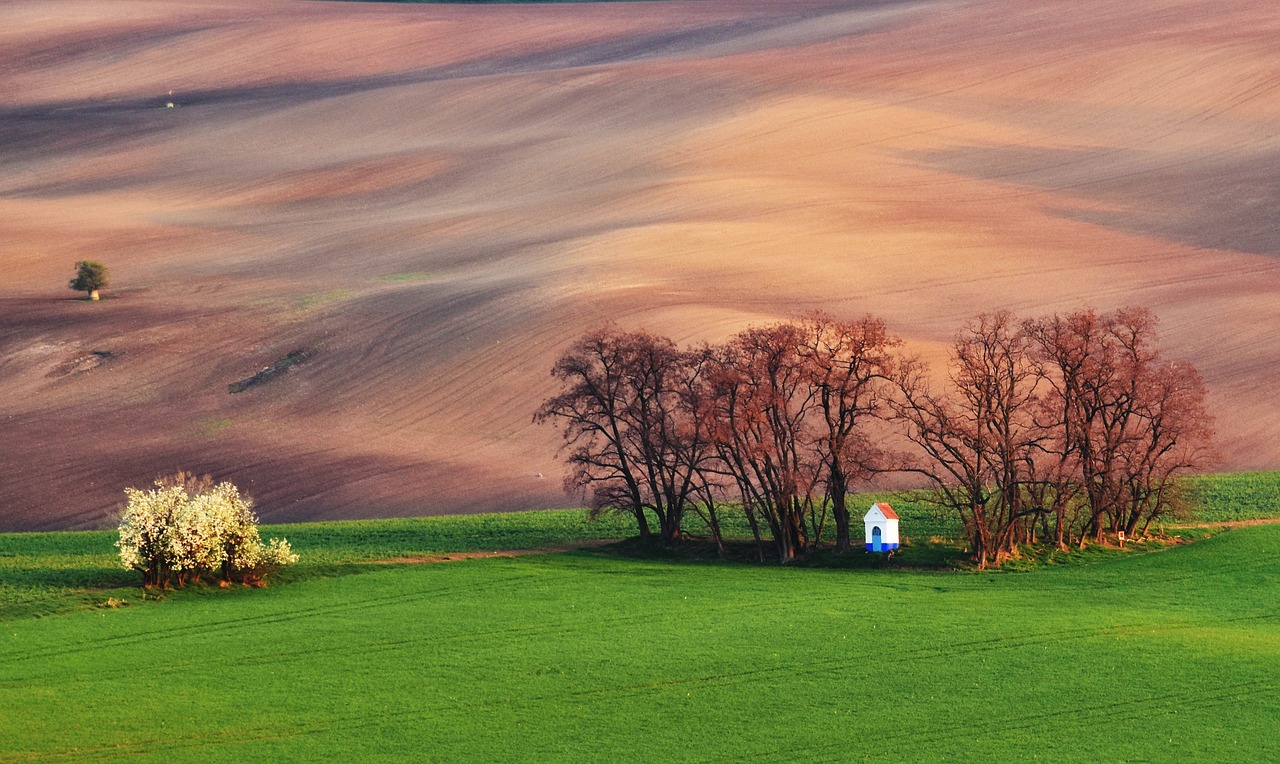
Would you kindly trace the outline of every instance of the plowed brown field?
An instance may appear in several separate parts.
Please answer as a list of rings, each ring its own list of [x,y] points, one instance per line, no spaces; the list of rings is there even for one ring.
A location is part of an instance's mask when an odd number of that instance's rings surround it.
[[[248,489],[269,521],[565,506],[553,430],[530,424],[531,411],[550,391],[550,362],[578,333],[608,317],[688,341],[721,338],[743,326],[822,307],[835,314],[877,313],[928,353],[979,310],[1007,307],[1023,313],[1146,304],[1161,316],[1165,348],[1198,364],[1211,388],[1227,468],[1280,468],[1280,15],[1273,0],[995,0],[967,2],[772,0],[501,6],[385,5],[257,0],[16,0],[0,6],[0,530],[88,527],[107,523],[123,489],[179,467],[215,473]],[[103,260],[115,278],[102,303],[80,301],[65,286],[78,259]],[[314,358],[235,395],[227,387],[303,348]]]

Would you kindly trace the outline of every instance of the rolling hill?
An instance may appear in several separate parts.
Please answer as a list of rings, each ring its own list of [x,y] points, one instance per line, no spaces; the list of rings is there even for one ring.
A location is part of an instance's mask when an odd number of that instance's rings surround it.
[[[878,313],[917,350],[930,355],[973,313],[1003,306],[1028,315],[1088,306],[1148,305],[1162,317],[1165,347],[1200,366],[1213,396],[1227,469],[1280,468],[1280,342],[1280,183],[1280,17],[1266,0],[875,2],[812,0],[473,6],[219,0],[19,0],[0,8],[0,531],[96,527],[108,521],[124,487],[182,467],[237,481],[269,522],[574,505],[561,491],[554,431],[531,424],[532,409],[551,391],[551,360],[581,332],[607,319],[697,342],[817,307],[839,314]],[[64,287],[80,259],[104,261],[114,277],[102,303],[85,303]],[[300,350],[307,360],[238,393],[227,389]]]

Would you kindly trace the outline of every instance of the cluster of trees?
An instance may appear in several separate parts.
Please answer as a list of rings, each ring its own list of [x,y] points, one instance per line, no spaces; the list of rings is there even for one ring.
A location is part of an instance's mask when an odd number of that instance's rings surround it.
[[[126,488],[127,503],[119,525],[118,546],[122,567],[142,572],[145,587],[179,585],[214,576],[224,582],[262,584],[267,574],[298,559],[286,539],[272,539],[265,545],[259,535],[251,500],[242,496],[233,484],[226,482],[215,485],[209,476],[197,477],[181,472],[173,476],[157,480],[153,489]]]
[[[838,553],[849,549],[852,518],[845,498],[853,486],[886,472],[912,473],[930,481],[937,502],[960,517],[974,560],[981,566],[1015,552],[1019,545],[1050,540],[1061,546],[1123,531],[1132,535],[1179,504],[1177,476],[1207,466],[1212,434],[1203,383],[1193,366],[1161,357],[1152,314],[1143,308],[1103,314],[1089,310],[1022,321],[1007,312],[980,315],[958,332],[950,352],[946,386],[938,389],[926,363],[902,352],[901,344],[876,317],[842,321],[823,314],[740,332],[721,345],[681,349],[667,338],[605,326],[578,339],[552,367],[561,392],[543,403],[533,418],[560,424],[568,453],[567,488],[585,495],[594,512],[619,511],[634,515],[642,538],[679,542],[686,513],[700,514],[723,553],[718,511],[728,501],[742,507],[760,554],[786,562],[813,549],[831,520]]]
[[[761,557],[766,555],[766,535],[778,559],[788,561],[811,550],[832,518],[840,551],[850,547],[850,514],[845,499],[850,484],[868,476],[879,454],[868,439],[859,436],[864,419],[884,418],[899,341],[888,334],[882,321],[869,317],[847,323],[817,313],[800,321],[746,330],[722,345],[680,350],[667,338],[605,326],[582,337],[556,363],[551,373],[563,385],[560,394],[545,401],[535,415],[535,421],[559,420],[569,449],[566,487],[586,493],[593,511],[616,510],[633,513],[643,539],[653,536],[648,517],[657,519],[657,537],[670,544],[680,540],[684,514],[694,511],[702,516],[720,550],[725,550],[717,512],[722,501],[735,501],[744,509]]]
[[[1152,520],[1176,511],[1184,502],[1177,477],[1210,466],[1213,433],[1203,381],[1191,363],[1165,359],[1158,348],[1155,316],[1147,309],[1132,308],[1101,315],[1092,310],[1020,321],[1008,312],[980,316],[958,333],[951,352],[947,387],[941,393],[932,391],[921,364],[907,364],[898,380],[899,396],[893,401],[894,417],[923,458],[905,467],[929,478],[942,504],[960,515],[975,559],[982,565],[1012,553],[1019,544],[1048,540],[1063,548],[1073,541],[1100,540],[1106,535],[1145,533]]]

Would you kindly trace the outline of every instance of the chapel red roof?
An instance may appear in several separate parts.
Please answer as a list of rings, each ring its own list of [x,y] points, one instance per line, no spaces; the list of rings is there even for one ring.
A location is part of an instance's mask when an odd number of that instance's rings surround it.
[[[900,519],[899,517],[890,505],[886,502],[877,502],[874,506],[880,509],[880,510],[886,519],[891,519],[895,520]]]

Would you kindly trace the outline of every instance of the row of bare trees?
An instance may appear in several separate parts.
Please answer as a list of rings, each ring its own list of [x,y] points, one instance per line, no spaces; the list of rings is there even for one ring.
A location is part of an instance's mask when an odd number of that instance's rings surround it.
[[[666,338],[606,326],[582,336],[551,370],[562,389],[535,413],[536,422],[555,420],[563,429],[569,464],[566,487],[585,494],[594,510],[632,513],[645,540],[656,536],[668,544],[680,541],[685,514],[699,514],[723,553],[718,508],[727,501],[741,505],[760,554],[787,562],[813,549],[832,519],[838,552],[849,549],[852,519],[846,498],[852,487],[886,472],[913,473],[930,481],[937,502],[960,517],[974,559],[981,567],[1015,551],[1020,544],[1051,541],[1059,546],[1122,531],[1131,534],[1178,506],[1177,476],[1208,465],[1211,434],[1204,387],[1193,366],[1161,357],[1150,311],[1126,308],[1109,314],[1087,311],[1022,321],[1007,312],[980,315],[958,333],[951,349],[946,384],[937,388],[926,363],[901,351],[901,342],[874,316],[847,322],[822,314],[741,332],[722,345],[682,349]]]
[[[928,477],[941,503],[960,515],[974,558],[981,566],[1011,553],[1019,544],[1050,540],[1059,547],[1111,534],[1145,532],[1152,520],[1176,511],[1183,501],[1177,477],[1211,465],[1212,429],[1203,382],[1192,364],[1164,359],[1158,348],[1155,317],[1147,309],[1129,308],[1102,315],[1091,310],[1021,321],[1007,311],[979,316],[957,335],[951,351],[947,385],[941,393],[933,392],[926,369],[917,362],[904,363],[891,408],[924,459],[898,466]]]

